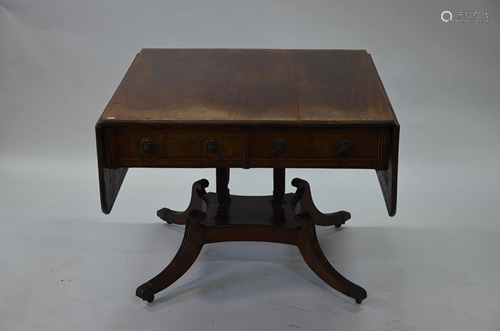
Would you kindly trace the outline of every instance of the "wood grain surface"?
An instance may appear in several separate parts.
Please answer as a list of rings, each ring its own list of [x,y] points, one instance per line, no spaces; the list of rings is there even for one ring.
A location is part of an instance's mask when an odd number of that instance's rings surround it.
[[[103,211],[109,214],[128,167],[247,168],[364,168],[376,170],[389,213],[392,217],[396,211],[399,137],[399,124],[371,57],[365,50],[202,49],[143,49],[135,59],[96,125],[98,160]],[[353,144],[347,160],[339,158],[339,143],[346,138]],[[284,139],[287,145],[286,153],[275,153],[273,144],[276,139]],[[219,146],[217,152],[207,152],[207,141],[214,138]],[[142,151],[142,143],[144,139],[154,142],[154,152]]]
[[[180,125],[231,124],[311,124],[322,125],[371,124],[394,125],[395,119],[369,56],[365,50],[268,50],[246,49],[143,49],[137,57],[99,120],[100,124],[176,124]]]

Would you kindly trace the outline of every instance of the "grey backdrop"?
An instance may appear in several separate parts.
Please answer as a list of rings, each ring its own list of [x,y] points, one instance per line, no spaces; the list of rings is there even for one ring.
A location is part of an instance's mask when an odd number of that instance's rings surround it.
[[[234,1],[0,0],[0,330],[125,330],[150,329],[184,330],[239,329],[243,330],[282,329],[330,330],[336,322],[340,329],[390,330],[443,330],[498,329],[498,309],[500,302],[498,252],[500,248],[499,170],[500,120],[500,3],[492,0],[478,1],[342,1]],[[394,218],[388,218],[374,171],[289,170],[287,188],[295,175],[310,180],[317,206],[325,212],[346,209],[354,215],[343,230],[317,229],[327,256],[341,273],[367,289],[369,297],[360,307],[321,283],[291,247],[268,244],[221,244],[208,247],[196,265],[152,306],[134,297],[134,289],[156,273],[172,258],[182,239],[182,228],[162,225],[154,214],[163,205],[182,210],[188,204],[190,184],[203,176],[214,182],[213,170],[131,170],[110,216],[100,214],[94,130],[95,123],[140,48],[259,48],[366,49],[372,56],[401,125],[399,192],[398,212]],[[230,189],[237,194],[260,194],[271,189],[270,170],[234,170]],[[489,23],[445,23],[440,19],[443,10],[489,12]]]

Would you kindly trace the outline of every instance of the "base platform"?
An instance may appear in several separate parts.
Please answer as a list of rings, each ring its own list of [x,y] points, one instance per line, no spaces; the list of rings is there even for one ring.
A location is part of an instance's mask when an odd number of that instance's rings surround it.
[[[364,289],[346,279],[333,268],[323,253],[317,239],[315,225],[340,227],[350,218],[350,214],[344,211],[328,214],[321,213],[314,205],[308,182],[298,178],[291,182],[298,190],[294,193],[283,194],[277,198],[281,202],[277,207],[276,196],[245,196],[229,195],[229,190],[225,189],[225,195],[214,193],[207,193],[208,182],[205,178],[193,184],[190,206],[183,212],[178,212],[165,208],[159,210],[157,215],[169,224],[185,224],[186,228],[183,241],[178,252],[172,261],[160,274],[137,288],[136,295],[146,301],[152,302],[155,294],[168,287],[185,273],[195,261],[204,245],[212,243],[234,241],[260,241],[294,245],[298,247],[306,263],[321,279],[335,289],[360,303],[368,296]],[[224,203],[222,213],[220,202],[223,198]]]

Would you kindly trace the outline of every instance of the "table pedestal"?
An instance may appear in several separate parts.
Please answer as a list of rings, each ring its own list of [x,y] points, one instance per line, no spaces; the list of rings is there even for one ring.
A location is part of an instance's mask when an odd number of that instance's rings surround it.
[[[168,287],[183,275],[195,261],[205,244],[233,241],[253,241],[270,242],[293,245],[298,247],[306,263],[323,281],[340,292],[355,299],[358,304],[367,297],[366,291],[345,278],[333,268],[323,253],[317,239],[315,225],[341,227],[350,217],[350,213],[344,211],[328,214],[321,213],[315,206],[312,200],[309,184],[304,180],[295,177],[291,184],[298,189],[293,193],[284,194],[284,183],[285,169],[274,169],[274,191],[272,196],[244,196],[230,195],[227,186],[229,179],[229,169],[217,169],[217,193],[208,193],[204,190],[210,185],[205,178],[193,183],[191,201],[188,208],[183,212],[178,212],[165,208],[158,211],[158,216],[169,224],[186,224],[184,238],[178,252],[170,264],[158,275],[137,288],[136,295],[146,301],[152,302],[155,294]]]

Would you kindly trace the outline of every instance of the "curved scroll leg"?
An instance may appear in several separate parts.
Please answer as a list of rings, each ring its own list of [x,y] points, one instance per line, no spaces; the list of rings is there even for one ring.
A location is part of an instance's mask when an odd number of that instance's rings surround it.
[[[322,280],[335,289],[344,294],[355,299],[358,304],[367,297],[367,293],[364,289],[348,280],[335,270],[329,262],[322,251],[316,236],[315,226],[310,214],[304,212],[295,216],[295,220],[302,226],[297,233],[297,245],[305,261],[308,265]]]
[[[339,227],[343,224],[350,219],[351,215],[349,212],[343,211],[332,213],[325,214],[319,211],[313,202],[310,187],[308,182],[299,178],[292,179],[292,186],[296,187],[298,191],[294,192],[297,197],[298,201],[295,207],[296,215],[302,212],[306,212],[310,214],[313,220],[316,225],[327,226],[333,225]]]
[[[187,218],[186,227],[184,237],[180,248],[173,260],[162,272],[148,282],[138,287],[136,291],[136,295],[144,300],[151,302],[154,300],[154,294],[161,291],[169,286],[182,276],[192,265],[195,261],[205,243],[204,234],[204,229],[200,224],[202,220],[206,217],[205,213],[195,209],[190,212]]]
[[[209,186],[209,182],[205,178],[197,181],[192,185],[192,189],[191,200],[189,205],[187,209],[183,212],[174,211],[167,208],[163,208],[157,211],[157,216],[169,224],[177,224],[181,225],[186,223],[187,218],[190,212],[195,209],[206,211],[206,206],[204,201],[201,197],[206,193],[205,188]]]

